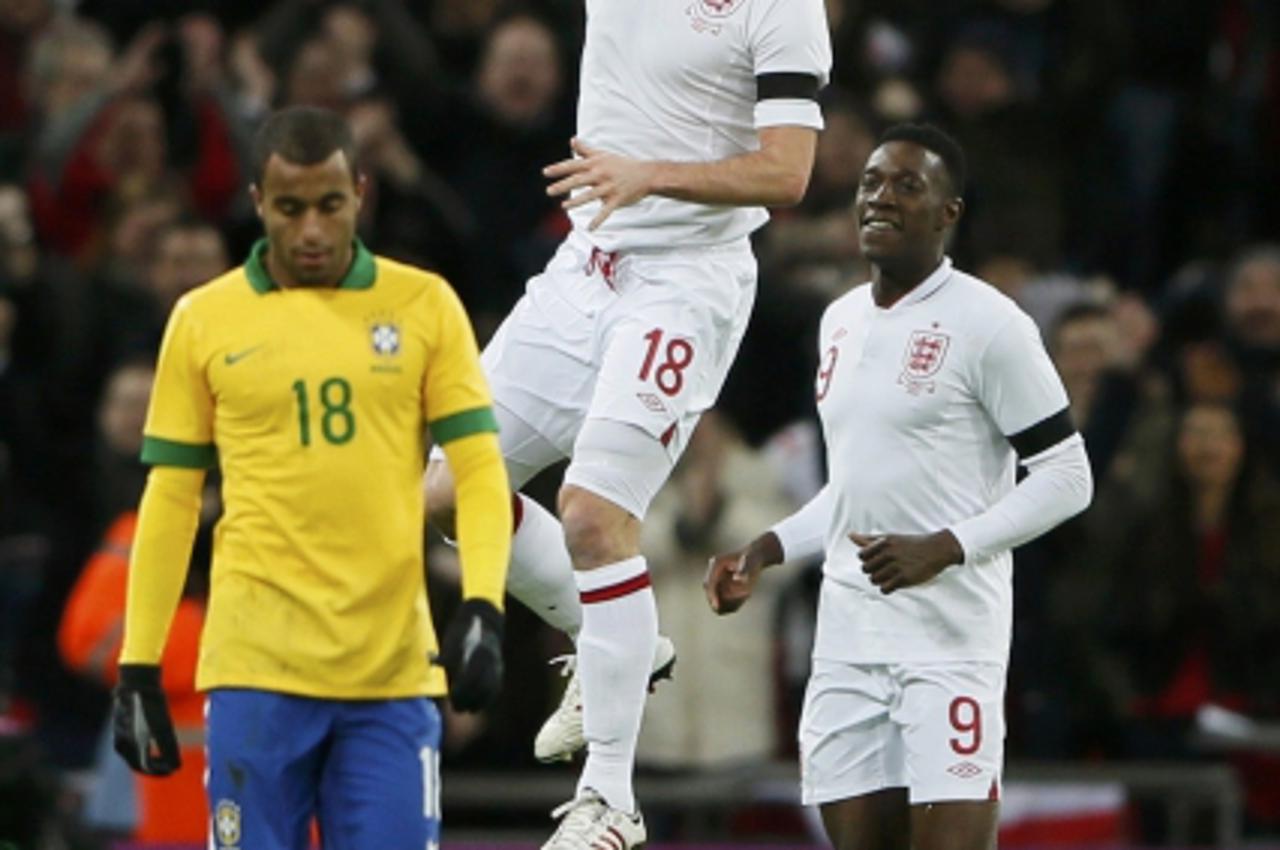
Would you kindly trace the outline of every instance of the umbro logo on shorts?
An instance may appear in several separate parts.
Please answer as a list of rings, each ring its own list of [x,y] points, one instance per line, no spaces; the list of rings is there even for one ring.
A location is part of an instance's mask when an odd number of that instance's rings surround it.
[[[963,779],[970,779],[982,774],[984,770],[971,762],[965,761],[953,765],[947,768],[947,772]]]
[[[635,394],[637,397],[646,408],[655,413],[665,413],[667,409],[664,403],[655,394],[644,392]]]

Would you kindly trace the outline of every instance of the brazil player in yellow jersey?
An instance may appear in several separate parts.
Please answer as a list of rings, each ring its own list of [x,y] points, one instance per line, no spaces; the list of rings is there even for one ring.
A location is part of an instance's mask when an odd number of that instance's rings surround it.
[[[215,535],[209,611],[201,646],[197,685],[207,691],[208,789],[213,849],[304,850],[314,817],[326,849],[434,848],[439,840],[439,715],[432,699],[449,691],[455,708],[474,711],[489,702],[501,684],[502,605],[511,523],[510,497],[488,393],[470,324],[452,288],[439,277],[371,254],[354,235],[365,184],[355,167],[351,133],[341,117],[323,110],[293,107],[268,117],[255,142],[252,196],[266,234],[243,265],[181,298],[168,321],[145,431],[143,459],[151,465],[131,561],[120,683],[114,698],[115,748],[140,772],[161,776],[177,767],[178,752],[161,687],[159,661],[183,583],[206,469],[220,467],[225,509]],[[458,528],[464,601],[438,648],[424,588],[422,475],[429,440],[442,447],[458,480]]]

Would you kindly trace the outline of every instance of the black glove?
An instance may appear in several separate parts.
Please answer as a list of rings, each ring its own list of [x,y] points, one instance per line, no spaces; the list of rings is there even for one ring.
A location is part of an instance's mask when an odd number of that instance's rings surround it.
[[[134,771],[153,776],[166,776],[181,767],[181,757],[165,695],[161,687],[160,666],[143,664],[121,664],[119,668],[119,681],[113,693],[113,746]]]
[[[501,688],[503,677],[502,639],[503,631],[503,614],[491,603],[481,599],[468,599],[463,601],[445,633],[439,658],[448,676],[451,703],[456,711],[473,712],[483,709],[493,701]]]

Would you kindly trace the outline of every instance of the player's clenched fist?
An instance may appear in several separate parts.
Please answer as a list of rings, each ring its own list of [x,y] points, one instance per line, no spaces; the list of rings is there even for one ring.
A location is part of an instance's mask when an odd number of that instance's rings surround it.
[[[156,665],[134,664],[121,664],[119,668],[119,681],[113,693],[113,746],[134,771],[153,776],[165,776],[177,770],[181,765],[180,753],[166,698],[161,686],[160,668]]]
[[[481,599],[469,599],[463,601],[444,635],[440,658],[448,676],[450,701],[455,710],[466,712],[478,711],[488,706],[500,691],[503,678],[502,640],[503,632],[503,614],[491,603]]]
[[[902,588],[915,586],[929,581],[947,567],[964,562],[964,552],[953,533],[945,529],[931,534],[911,535],[892,534],[879,536],[851,533],[848,538],[858,547],[863,571],[876,586],[886,595]]]
[[[714,556],[710,559],[703,585],[710,606],[714,612],[724,615],[737,611],[752,594],[762,572],[766,567],[779,563],[784,559],[780,542],[774,532],[766,532],[743,549]]]

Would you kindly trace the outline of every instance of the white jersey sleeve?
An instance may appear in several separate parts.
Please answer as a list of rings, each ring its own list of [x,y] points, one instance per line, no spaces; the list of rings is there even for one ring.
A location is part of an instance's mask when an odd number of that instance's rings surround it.
[[[1043,445],[1034,445],[1029,449],[1019,445],[1019,436],[1040,423],[1066,412],[1068,399],[1060,378],[1046,351],[1036,324],[1019,310],[991,339],[982,355],[975,361],[976,373],[972,378],[976,396],[1000,432],[1010,439],[1018,453],[1025,457],[1046,449],[1071,433],[1070,429]]]
[[[974,564],[1034,539],[1087,507],[1092,498],[1093,482],[1088,458],[1080,434],[1073,434],[1055,446],[1026,460],[1027,476],[1013,489],[983,513],[955,525],[951,529],[965,554],[964,564]]]
[[[951,529],[964,550],[966,565],[981,561],[1035,538],[1087,507],[1092,496],[1092,479],[1083,441],[1071,423],[1065,390],[1034,323],[1024,314],[1018,313],[995,334],[977,363],[978,373],[975,378],[979,399],[999,430],[1007,437],[1029,472],[1017,486],[980,514],[953,525]]]
[[[777,536],[782,548],[784,560],[791,561],[818,556],[824,552],[824,542],[831,524],[833,511],[833,495],[829,484],[823,487],[811,500],[794,513],[775,524],[770,530]]]
[[[822,113],[814,97],[828,81],[832,60],[832,51],[823,0],[770,0],[758,5],[758,11],[749,25],[749,36],[757,85],[757,102],[755,108],[755,124],[757,128],[786,125],[823,129]]]

